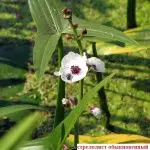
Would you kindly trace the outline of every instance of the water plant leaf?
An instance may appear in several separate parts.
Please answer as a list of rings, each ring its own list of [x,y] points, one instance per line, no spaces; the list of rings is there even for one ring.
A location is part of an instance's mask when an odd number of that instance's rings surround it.
[[[59,34],[55,34],[50,36],[48,35],[38,35],[35,41],[35,44],[33,53],[33,57],[36,73],[38,77],[42,77],[44,73],[45,72],[50,59],[52,55],[56,48],[58,41],[60,37],[60,35]]]
[[[3,136],[0,141],[0,146],[2,150],[15,149],[17,149],[24,141],[28,139],[31,133],[36,126],[38,122],[40,117],[40,113],[36,112],[27,117],[23,120],[8,131],[8,133]]]
[[[17,104],[19,105],[15,105],[3,107],[0,108],[0,117],[7,116],[8,115],[19,111],[28,110],[34,109],[39,110],[47,110],[43,108],[38,106],[32,105],[22,104],[24,105]]]
[[[49,61],[52,55],[55,50],[62,31],[64,26],[65,26],[64,20],[61,13],[59,5],[59,3],[53,0],[29,0],[29,7],[32,15],[37,27],[37,37],[35,41],[33,56],[34,63],[37,76],[40,77],[44,74],[45,71]]]
[[[37,32],[42,35],[45,34],[49,35],[57,33],[61,33],[63,29],[65,20],[64,21],[63,16],[61,10],[62,10],[60,2],[52,0],[28,0],[29,4],[29,7],[33,18],[37,26]]]
[[[127,53],[131,53],[139,51],[141,51],[149,49],[148,47],[144,46],[135,46],[135,45],[123,47],[118,46],[110,44],[105,44],[101,42],[97,42],[99,43],[96,43],[96,46],[98,55],[107,55],[118,54]],[[87,52],[91,54],[92,54],[92,47],[90,44],[87,48]]]
[[[134,45],[138,45],[138,43],[130,37],[129,37],[122,32],[111,27],[108,27],[100,24],[96,22],[85,21],[77,18],[75,17],[74,17],[76,22],[79,22],[79,28],[77,29],[79,33],[80,33],[83,28],[86,28],[88,32],[87,33],[87,34],[83,36],[83,40],[84,39],[88,41],[94,42],[101,41],[119,41],[127,44]],[[69,28],[65,30],[64,33],[72,33],[71,29]]]

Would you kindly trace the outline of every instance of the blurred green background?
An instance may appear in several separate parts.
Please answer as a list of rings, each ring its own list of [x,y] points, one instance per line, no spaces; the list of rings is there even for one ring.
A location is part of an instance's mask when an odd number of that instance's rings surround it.
[[[51,61],[44,78],[38,83],[32,73],[33,64],[32,66],[32,53],[36,32],[36,28],[29,10],[27,1],[19,1],[15,2],[9,1],[1,1],[0,4],[0,103],[2,107],[6,103],[27,102],[38,103],[43,99],[43,103],[49,105],[53,108],[55,103],[57,86],[57,79],[52,73],[57,70],[57,53],[54,53]],[[115,126],[114,133],[127,133],[144,135],[150,137],[150,49],[143,51],[130,54],[125,54],[105,56],[100,56],[105,61],[106,65],[106,73],[103,75],[107,75],[115,70],[119,73],[112,79],[110,83],[105,86],[108,102],[109,109],[111,113],[111,124]],[[63,3],[68,5],[72,8],[75,15],[81,18],[89,20],[96,20],[102,24],[116,28],[123,31],[126,30],[126,22],[127,0],[121,1],[123,0],[75,0],[77,1],[69,0],[63,0]],[[127,34],[139,42],[139,44],[150,47],[150,2],[147,0],[137,0],[136,9],[136,19],[138,28],[129,31]],[[80,119],[80,134],[89,134],[95,136],[111,133],[107,130],[90,114],[86,112]],[[92,72],[85,78],[84,93],[96,84],[96,78]],[[51,119],[46,119],[41,123],[43,127],[39,127],[34,137],[41,136],[46,132],[50,130],[49,128]],[[14,116],[11,116],[9,121],[1,121],[0,125],[1,127],[0,134],[2,134],[7,127],[11,126],[11,122],[19,119],[23,114],[18,114]],[[70,41],[65,41],[65,52],[71,51],[77,51],[76,45]],[[78,84],[68,85],[68,94],[78,95]],[[97,95],[91,103],[98,107]]]

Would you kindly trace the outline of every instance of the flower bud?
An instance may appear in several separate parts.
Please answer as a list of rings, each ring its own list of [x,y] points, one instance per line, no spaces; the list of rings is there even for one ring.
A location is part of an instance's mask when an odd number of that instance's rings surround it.
[[[76,106],[78,103],[78,99],[75,97],[71,99],[71,102],[73,106]]]
[[[72,37],[70,34],[66,34],[65,37],[68,41],[69,40],[73,38]]]
[[[81,32],[82,34],[83,35],[87,34],[87,29],[85,28],[83,28]]]
[[[69,147],[65,144],[63,144],[63,148],[61,149],[65,150],[69,150]]]
[[[78,23],[73,23],[73,26],[75,29],[78,28]]]
[[[98,119],[100,119],[101,115],[101,110],[97,107],[91,106],[90,109],[91,113]]]
[[[69,108],[70,106],[70,101],[68,99],[64,98],[62,99],[62,103],[65,107]]]
[[[71,19],[72,17],[72,10],[68,8],[64,8],[62,11],[64,15],[64,18],[67,19]]]

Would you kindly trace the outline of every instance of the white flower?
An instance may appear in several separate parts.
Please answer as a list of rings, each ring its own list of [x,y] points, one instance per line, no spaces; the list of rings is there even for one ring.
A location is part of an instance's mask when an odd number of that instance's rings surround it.
[[[62,99],[62,104],[65,105],[67,105],[69,102],[69,100],[65,98]]]
[[[104,72],[105,68],[105,66],[104,62],[99,59],[95,57],[90,57],[92,58],[87,59],[87,65],[91,67],[97,72]]]
[[[66,82],[71,83],[78,81],[84,78],[85,77],[88,70],[87,64],[86,63],[87,59],[84,53],[84,56],[79,55],[78,53],[70,52],[65,56],[64,56],[61,63],[61,67],[59,71],[60,72],[54,72],[54,75],[59,76],[61,76],[61,79]]]
[[[93,115],[98,119],[100,119],[101,115],[101,110],[97,107],[91,107],[91,109],[90,110]]]

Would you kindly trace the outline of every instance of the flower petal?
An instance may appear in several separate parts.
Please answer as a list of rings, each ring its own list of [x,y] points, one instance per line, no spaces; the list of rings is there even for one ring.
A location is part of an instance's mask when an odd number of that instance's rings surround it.
[[[99,59],[95,57],[90,57],[92,58],[87,59],[87,64],[92,67],[93,67],[93,69],[97,72],[104,72],[105,70],[105,66],[104,62]]]
[[[55,72],[54,74],[58,76],[62,75],[61,76],[61,79],[66,82],[68,83],[72,83],[80,80],[84,78],[85,77],[87,72],[88,72],[88,68],[86,63],[87,59],[86,55],[84,52],[84,56],[79,55],[78,53],[70,52],[68,54],[64,56],[61,63],[61,67],[59,71],[60,72]]]
[[[64,68],[69,67],[71,65],[75,65],[75,63],[77,64],[81,64],[79,65],[87,63],[86,62],[86,56],[82,56],[77,53],[71,52],[68,53],[68,54],[64,56],[61,63],[61,67]]]
[[[54,75],[57,76],[61,76],[61,72],[54,72]]]
[[[98,119],[100,119],[101,115],[101,111],[98,107],[94,107],[91,111],[92,114]]]

